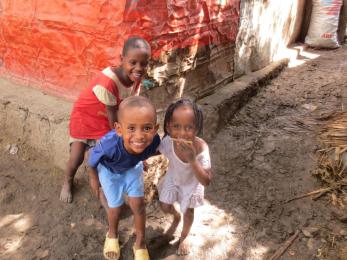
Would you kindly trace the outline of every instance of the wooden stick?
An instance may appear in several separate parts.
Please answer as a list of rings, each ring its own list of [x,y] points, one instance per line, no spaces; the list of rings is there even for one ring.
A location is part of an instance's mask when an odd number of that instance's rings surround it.
[[[311,200],[317,200],[321,197],[328,192],[329,192],[329,190],[325,190],[327,191],[324,191],[320,193],[319,193],[311,198],[313,199]]]
[[[170,138],[175,141],[180,141],[190,144],[194,143],[193,142],[188,140],[176,138],[172,138],[172,137]]]
[[[290,246],[295,240],[298,236],[300,232],[301,231],[297,230],[294,235],[293,235],[287,240],[285,242],[280,248],[276,250],[276,252],[268,259],[271,260],[276,260],[280,258],[283,254]]]
[[[330,187],[328,188],[324,188],[314,191],[301,195],[297,196],[286,201],[285,201],[284,205],[285,204],[292,201],[303,198],[313,195],[320,193],[329,191],[333,189],[334,188]]]
[[[319,189],[302,195],[300,195],[296,197],[290,199],[284,202],[284,204],[285,204],[294,200],[295,200],[307,197],[313,195],[318,194],[319,192],[320,196],[317,196],[316,200],[317,199],[322,195],[329,191],[338,189],[344,186],[347,186],[347,183],[345,177],[343,180],[337,183],[334,183],[331,187]]]

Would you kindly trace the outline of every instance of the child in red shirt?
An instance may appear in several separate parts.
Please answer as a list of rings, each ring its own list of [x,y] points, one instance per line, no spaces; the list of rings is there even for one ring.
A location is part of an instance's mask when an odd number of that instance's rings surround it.
[[[91,83],[89,87],[83,90],[74,104],[71,114],[69,127],[70,131],[70,157],[66,168],[64,181],[60,195],[60,200],[68,203],[72,203],[72,191],[73,179],[79,167],[83,162],[85,151],[96,144],[96,140],[100,138],[112,129],[114,124],[117,120],[116,116],[119,103],[125,98],[129,96],[139,95],[140,91],[140,82],[145,74],[149,59],[151,55],[151,49],[149,43],[141,37],[130,37],[124,44],[121,56],[121,63],[119,67],[108,67],[98,74]]]

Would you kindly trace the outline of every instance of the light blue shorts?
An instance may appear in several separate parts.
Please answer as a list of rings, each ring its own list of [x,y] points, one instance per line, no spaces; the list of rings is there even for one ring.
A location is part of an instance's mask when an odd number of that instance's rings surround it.
[[[98,172],[99,180],[108,204],[109,208],[116,208],[121,206],[124,202],[124,194],[126,194],[130,197],[143,197],[144,195],[143,165],[142,160],[134,167],[122,173],[114,173],[109,170],[100,163],[97,168]]]

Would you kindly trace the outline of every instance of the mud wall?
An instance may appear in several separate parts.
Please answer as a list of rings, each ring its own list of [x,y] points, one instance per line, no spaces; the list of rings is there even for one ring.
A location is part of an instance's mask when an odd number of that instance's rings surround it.
[[[229,52],[229,47],[235,43],[239,21],[239,0],[150,0],[120,0],[116,1],[88,0],[69,1],[61,0],[50,1],[38,0],[18,0],[14,1],[0,0],[0,75],[25,85],[39,88],[47,92],[72,99],[85,87],[96,72],[112,64],[117,64],[124,40],[130,35],[139,35],[149,40],[153,50],[154,61],[151,68],[151,79],[154,86],[165,86],[166,90],[164,96],[174,96],[185,88],[198,88],[189,92],[198,92],[200,87],[195,79],[195,74],[187,74],[196,69],[206,88],[210,82],[216,83],[233,69],[228,68],[220,70],[216,56]],[[213,70],[217,65],[219,73]],[[179,75],[172,78],[173,73]],[[165,66],[166,60],[170,64]]]
[[[195,99],[199,99],[212,93],[217,89],[223,86],[224,83],[232,81],[233,77],[233,61],[235,45],[234,42],[220,45],[198,46],[182,49],[177,49],[171,52],[167,52],[162,56],[160,61],[155,64],[154,69],[150,71],[149,75],[156,86],[151,89],[144,91],[143,94],[151,98],[159,109],[164,109],[167,105],[168,101],[176,99],[183,96]]]
[[[47,160],[59,168],[64,169],[69,155],[69,148],[68,143],[69,137],[68,132],[69,114],[72,107],[72,103],[62,99],[49,95],[45,95],[40,91],[14,84],[13,81],[4,80],[0,78],[0,137],[3,138],[9,136],[16,141],[9,143],[9,140],[5,139],[5,144],[15,144],[19,147],[18,153],[23,153],[22,146],[32,147],[34,151],[39,152],[42,156],[41,160]],[[28,148],[28,156],[30,157],[31,150]]]
[[[273,61],[279,60],[287,56],[286,48],[288,44],[292,43],[296,40],[300,33],[301,26],[304,12],[305,0],[290,0],[286,1],[264,0],[241,0],[240,15],[240,27],[236,42],[234,75],[238,77],[243,74],[261,69]]]

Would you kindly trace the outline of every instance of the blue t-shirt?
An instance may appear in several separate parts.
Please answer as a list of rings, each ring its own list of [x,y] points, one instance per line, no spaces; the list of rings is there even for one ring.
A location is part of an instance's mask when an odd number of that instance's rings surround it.
[[[95,147],[90,150],[88,162],[89,165],[94,168],[97,168],[98,164],[100,163],[111,171],[115,173],[121,173],[130,169],[137,165],[141,161],[145,160],[157,152],[157,148],[160,143],[160,138],[158,134],[155,135],[151,144],[140,154],[131,154],[126,151],[124,146],[124,142],[122,137],[118,136],[115,130],[111,130],[111,131],[101,138],[99,143]]]

